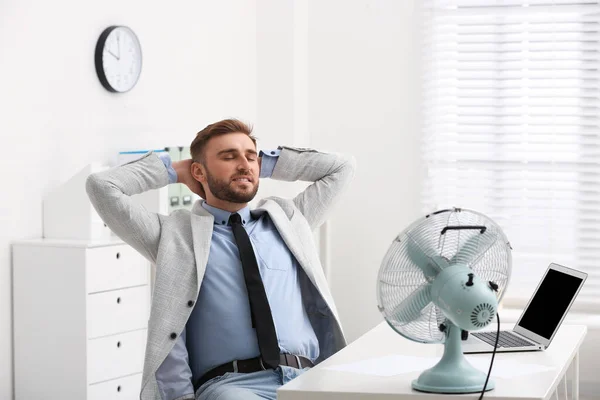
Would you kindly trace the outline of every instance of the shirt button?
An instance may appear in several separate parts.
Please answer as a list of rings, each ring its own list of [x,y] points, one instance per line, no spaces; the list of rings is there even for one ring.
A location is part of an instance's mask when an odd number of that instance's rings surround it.
[[[174,332],[170,334],[170,338],[173,340],[175,340],[177,338],[177,334]]]
[[[194,301],[193,300],[189,300],[187,304],[189,306],[187,307],[192,307],[194,305]]]
[[[271,151],[271,153],[270,151],[271,155],[275,155],[275,151]]]

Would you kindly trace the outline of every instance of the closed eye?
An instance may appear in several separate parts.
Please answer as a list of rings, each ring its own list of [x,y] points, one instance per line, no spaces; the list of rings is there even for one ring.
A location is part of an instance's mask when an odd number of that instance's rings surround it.
[[[244,156],[239,152],[237,150],[231,149],[227,149],[219,152],[218,155],[223,160],[234,160],[238,158],[239,157],[245,157],[249,162],[253,162],[257,161],[257,153],[254,151],[247,151]]]

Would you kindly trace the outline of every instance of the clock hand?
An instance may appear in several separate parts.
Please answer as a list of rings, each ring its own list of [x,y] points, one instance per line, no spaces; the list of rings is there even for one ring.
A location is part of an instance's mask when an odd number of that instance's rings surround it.
[[[119,57],[116,59],[120,60],[120,38],[121,37],[117,36],[118,50]]]
[[[119,59],[119,57],[112,52],[111,51],[111,50],[107,48],[107,52],[117,59],[118,61]]]

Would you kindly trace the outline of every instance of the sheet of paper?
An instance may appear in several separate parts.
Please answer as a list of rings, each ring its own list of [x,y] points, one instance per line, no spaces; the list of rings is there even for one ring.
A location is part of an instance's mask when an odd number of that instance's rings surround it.
[[[424,357],[397,355],[390,355],[381,357],[368,359],[352,363],[325,367],[325,369],[387,377],[413,372],[419,372],[432,367],[439,361],[439,358],[433,357]],[[496,358],[494,362],[492,373],[493,377],[509,379],[514,377],[547,371],[553,368],[535,364],[526,364],[520,363],[515,360],[503,360]],[[491,357],[483,357],[467,356],[467,358],[474,367],[486,373],[489,368]]]
[[[435,365],[438,360],[431,358],[410,356],[398,355],[389,355],[389,356],[367,359],[352,363],[328,367],[326,369],[380,376],[392,376],[410,372],[425,370]]]

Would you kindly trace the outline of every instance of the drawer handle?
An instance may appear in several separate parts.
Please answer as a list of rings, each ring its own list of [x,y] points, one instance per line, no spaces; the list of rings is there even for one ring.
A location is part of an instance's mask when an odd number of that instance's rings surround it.
[[[119,296],[117,299],[117,304],[120,304],[121,300],[121,299]]]
[[[117,342],[117,347],[120,348],[121,346],[121,342],[119,342],[121,341]]]
[[[120,252],[116,253],[116,258],[119,259],[120,257],[120,253],[118,253]]]
[[[121,387],[120,384],[117,388],[117,391],[120,392],[121,391]]]

